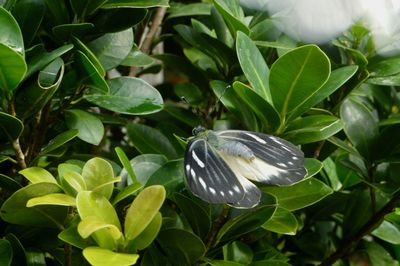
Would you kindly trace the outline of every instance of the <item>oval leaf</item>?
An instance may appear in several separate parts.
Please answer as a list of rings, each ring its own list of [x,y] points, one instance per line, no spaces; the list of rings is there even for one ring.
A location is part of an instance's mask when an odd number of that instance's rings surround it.
[[[31,207],[41,205],[48,205],[69,206],[76,206],[76,202],[75,198],[65,194],[59,193],[51,193],[53,194],[48,194],[40,197],[36,197],[31,199],[27,202],[27,207]]]
[[[44,169],[39,167],[31,167],[20,171],[18,172],[22,175],[32,183],[39,183],[44,182],[57,184],[56,180],[51,173]]]
[[[101,141],[103,137],[104,133],[104,127],[101,120],[87,112],[80,110],[76,109],[65,110],[65,117],[67,126],[71,129],[78,129],[79,131],[78,137],[84,141],[90,143],[94,145],[98,145]]]
[[[92,265],[99,266],[107,266],[111,265],[116,266],[127,266],[135,264],[139,257],[139,255],[135,254],[118,253],[110,250],[97,247],[88,247],[83,250],[83,255]]]
[[[85,181],[88,190],[96,190],[96,192],[102,195],[108,199],[111,197],[113,189],[113,184],[114,174],[113,169],[110,163],[103,159],[99,158],[93,158],[87,161],[82,170],[82,176]]]

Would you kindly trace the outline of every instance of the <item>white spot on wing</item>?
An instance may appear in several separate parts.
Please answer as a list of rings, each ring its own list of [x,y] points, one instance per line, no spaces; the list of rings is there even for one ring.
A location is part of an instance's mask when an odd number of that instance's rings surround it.
[[[232,196],[234,194],[232,190],[229,190],[228,193]]]
[[[236,192],[240,192],[240,188],[236,185],[234,185],[233,188]]]
[[[283,167],[284,167],[288,166],[284,163],[280,163],[282,162],[276,164]]]
[[[209,189],[212,194],[216,194],[216,190],[214,188],[210,187]]]
[[[192,168],[190,171],[190,172],[193,178],[197,177],[196,176],[196,174]]]
[[[184,167],[186,167],[186,171],[189,172],[191,168],[189,164],[185,164],[187,165]]]
[[[198,179],[200,183],[204,190],[206,190],[207,186],[204,180],[200,177]]]
[[[222,191],[220,191],[221,196],[224,196],[226,194]]]
[[[198,165],[202,168],[206,167],[204,166],[206,165],[202,162],[194,151],[192,151],[192,156]]]
[[[244,133],[254,139],[258,142],[264,144],[266,144],[266,141],[255,135],[250,133]]]
[[[294,160],[298,160],[299,158],[295,156],[293,156],[292,159]]]

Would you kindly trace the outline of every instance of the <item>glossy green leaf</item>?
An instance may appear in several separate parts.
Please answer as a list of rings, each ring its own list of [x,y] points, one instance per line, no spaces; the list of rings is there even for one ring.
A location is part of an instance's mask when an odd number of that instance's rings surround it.
[[[263,191],[272,195],[277,199],[278,206],[286,209],[292,211],[306,207],[315,203],[321,200],[325,197],[333,193],[332,189],[320,181],[316,179],[311,177],[290,186],[282,186],[280,187],[276,186],[264,187],[262,189]]]
[[[133,184],[138,183],[137,178],[130,162],[127,156],[123,150],[119,147],[117,147],[116,146],[115,151],[122,165],[124,170],[126,171],[130,178]]]
[[[252,89],[260,96],[269,104],[272,104],[271,93],[269,87],[269,69],[262,55],[254,43],[246,34],[242,32],[238,32],[237,36],[236,45],[236,50],[240,65],[247,79],[250,83],[252,85]]]
[[[131,240],[137,237],[151,222],[157,214],[163,203],[165,199],[166,193],[164,187],[159,185],[155,185],[146,188],[138,194],[138,195],[132,203],[127,212],[124,225],[124,229],[126,239]]]
[[[26,206],[29,207],[37,206],[42,205],[48,205],[69,206],[76,206],[76,203],[75,198],[65,194],[59,193],[51,193],[53,194],[48,194],[43,196],[32,198],[28,201]]]
[[[105,160],[101,158],[95,157],[86,162],[82,170],[82,176],[85,181],[88,190],[96,190],[96,192],[102,195],[107,199],[110,199],[113,191],[113,184],[114,174],[113,169],[110,163]]]
[[[5,239],[0,239],[0,265],[9,266],[10,266],[12,262],[13,252],[12,247],[9,241]]]
[[[391,223],[387,221],[383,221],[378,228],[375,229],[371,234],[387,242],[395,245],[399,245],[400,243],[400,231],[398,227]]]
[[[143,80],[141,79],[129,77],[118,77],[107,81],[111,91],[107,94],[86,94],[83,98],[101,107],[119,113],[134,115],[141,115],[153,113],[161,110],[163,106],[163,101],[159,92],[152,86]]]
[[[250,232],[259,228],[272,216],[275,211],[276,207],[272,205],[270,206],[264,206],[254,209],[249,212],[246,212],[234,218],[229,220],[222,226],[217,235],[216,239],[216,243],[222,241],[226,241],[240,237],[240,236]]]
[[[105,71],[100,62],[91,50],[79,39],[75,37],[73,37],[72,40],[74,44],[74,47],[86,55],[86,56],[89,60],[94,66],[101,77],[104,77],[105,75]]]
[[[244,34],[249,35],[250,31],[249,29],[240,19],[244,17],[243,12],[237,0],[213,0],[214,4],[219,13],[221,14],[225,21],[232,35],[236,37],[236,34],[239,30],[239,32],[243,32]]]
[[[148,247],[155,239],[159,232],[161,228],[162,220],[162,216],[160,212],[158,212],[150,223],[133,241],[134,245],[138,250],[142,250]]]
[[[122,31],[133,27],[143,21],[146,16],[148,12],[148,9],[142,8],[114,8],[112,9],[101,9],[97,11],[95,15],[91,18],[91,22],[95,25],[96,32],[101,33],[113,33]]]
[[[53,33],[56,38],[61,42],[66,42],[68,41],[75,36],[78,37],[82,37],[94,30],[94,26],[92,23],[88,23],[82,22],[84,23],[64,24],[58,25],[52,28]]]
[[[123,188],[114,198],[112,202],[113,205],[115,205],[119,202],[135,194],[138,190],[142,188],[143,186],[141,183],[137,182]]]
[[[42,168],[38,167],[30,167],[19,171],[19,174],[21,174],[33,184],[42,182],[51,183],[57,184],[56,180],[52,174],[46,170]]]
[[[93,240],[89,238],[90,239],[83,239],[79,234],[77,230],[77,227],[80,220],[79,217],[75,217],[75,219],[69,224],[70,225],[58,234],[58,238],[64,242],[78,248],[83,249],[86,247],[91,246],[95,244]]]
[[[133,43],[133,33],[131,28],[129,29],[115,33],[109,33],[104,35],[93,41],[88,44],[89,49],[94,53],[99,60],[103,66],[105,70],[109,70],[117,66],[124,60],[131,50]]]
[[[51,183],[39,183],[26,186],[13,193],[3,204],[0,211],[0,215],[3,220],[9,223],[23,225],[43,227],[61,227],[67,214],[67,208],[62,206],[55,206],[47,205],[32,207],[30,208],[26,207],[26,203],[32,198],[38,197],[53,193],[60,193],[61,189],[57,184]]]
[[[311,116],[302,117],[295,120],[290,123],[284,134],[284,138],[295,144],[302,144],[315,142],[327,139],[328,138],[337,133],[343,129],[343,125],[341,122],[341,120],[336,117],[329,115],[309,115]]]
[[[79,131],[74,129],[71,129],[60,134],[48,142],[48,144],[44,147],[42,149],[40,153],[40,155],[44,155],[49,153],[64,145],[66,143],[70,141],[76,137],[79,133]]]
[[[104,222],[101,218],[95,216],[93,217],[89,217],[81,220],[81,221],[78,226],[78,231],[80,235],[84,238],[87,238],[94,233],[98,231],[103,229],[107,229],[108,233],[116,240],[120,239],[122,237],[122,233],[118,227],[112,224],[108,224]]]
[[[322,162],[319,161],[319,160],[311,158],[305,158],[304,165],[307,171],[307,173],[306,177],[311,177],[318,173],[322,168],[323,166]]]
[[[33,265],[46,266],[46,262],[45,253],[39,250],[31,249],[27,249],[25,253],[26,261],[27,265]]]
[[[208,213],[197,203],[193,200],[186,196],[182,194],[176,193],[174,196],[175,202],[184,215],[188,221],[194,233],[203,239],[207,236],[211,227],[211,220],[210,213]]]
[[[240,241],[234,241],[223,246],[223,252],[224,260],[229,261],[235,262],[239,263],[243,265],[248,265],[252,262],[253,258],[253,252],[251,248],[247,245]]]
[[[121,230],[121,226],[117,215],[114,208],[108,200],[103,196],[97,193],[89,191],[83,191],[78,193],[76,200],[78,213],[82,220],[88,219],[92,218],[105,224],[110,224],[116,226],[120,232]],[[97,244],[101,247],[110,249],[114,249],[116,245],[115,239],[106,227],[95,232],[91,235],[95,240]]]
[[[79,192],[87,189],[87,187],[84,178],[77,172],[69,171],[71,172],[67,172],[63,175],[63,179],[77,192]]]
[[[0,56],[2,59],[0,62],[0,89],[10,92],[14,90],[22,80],[25,75],[27,70],[27,66],[23,57],[23,56],[11,48],[1,43],[0,44]]]
[[[139,124],[129,124],[127,127],[129,137],[136,149],[142,153],[149,153],[162,154],[169,158],[176,158],[177,154],[174,148],[167,138],[158,130],[154,128],[145,125]]]
[[[364,240],[363,245],[371,263],[371,265],[380,265],[391,266],[395,266],[399,265],[399,261],[394,259],[388,251],[383,247],[377,243],[372,241],[371,242],[365,241]]]
[[[166,255],[172,260],[179,265],[191,265],[196,262],[199,258],[203,256],[206,250],[204,244],[199,237],[188,231],[176,228],[169,228],[171,229],[162,230],[159,234],[157,238],[158,242],[161,246]]]
[[[340,88],[358,71],[358,67],[354,65],[350,65],[343,67],[339,68],[332,71],[328,79],[325,84],[318,88],[311,94],[304,98],[302,102],[297,105],[293,110],[289,112],[288,116],[288,120],[292,120],[299,116],[310,109],[312,107],[316,105]]]
[[[179,83],[181,84],[177,84],[174,88],[174,91],[177,96],[186,101],[191,105],[195,105],[199,104],[204,100],[204,96],[200,88],[193,83]]]
[[[386,86],[400,86],[400,75],[392,75],[394,76],[377,77],[373,78],[369,78],[367,81],[368,83],[377,85]]]
[[[106,2],[108,1],[106,0],[91,0],[85,1],[75,0],[71,0],[70,2],[73,10],[76,15],[80,18],[84,18],[84,17],[92,14]]]
[[[215,80],[210,83],[213,90],[218,99],[224,104],[224,106],[238,118],[238,120],[244,123],[248,129],[252,130],[256,130],[258,127],[257,123],[256,118],[253,111],[248,107],[242,104],[241,100],[239,98],[236,94],[232,87],[224,82]]]
[[[122,7],[137,8],[146,8],[159,6],[160,7],[168,7],[169,5],[168,6],[169,1],[167,0],[138,0],[134,1],[128,0],[108,0],[106,4],[102,5],[102,8],[118,8]]]
[[[0,25],[2,25],[2,33],[0,37],[0,44],[3,44],[8,47],[22,55],[24,54],[24,45],[21,31],[17,22],[15,19],[7,10],[0,6]]]
[[[283,234],[291,235],[295,235],[297,230],[299,226],[296,217],[289,211],[283,208],[279,207],[278,207],[271,218],[265,223],[261,226],[265,229],[276,233]]]
[[[376,62],[367,65],[371,77],[384,77],[394,75],[400,73],[400,56],[397,56],[393,57],[385,58]]]
[[[103,137],[104,133],[104,127],[101,120],[87,112],[77,109],[70,109],[65,111],[65,117],[67,126],[71,129],[76,129],[80,131],[77,137],[88,143],[95,145],[98,145],[101,141]]]
[[[316,45],[306,45],[292,50],[279,58],[271,67],[269,83],[272,99],[275,107],[282,117],[283,118],[305,101],[312,95],[328,80],[330,73],[330,63],[328,58]]]
[[[142,154],[144,155],[139,155],[132,159],[131,162],[132,167],[135,169],[135,174],[138,180],[141,184],[146,184],[147,181],[154,172],[158,170],[161,166],[167,162],[167,158],[163,155],[159,154]],[[128,184],[132,184],[132,182],[129,178],[127,179],[127,173],[124,168],[120,174],[122,178],[128,180]]]
[[[0,187],[6,191],[13,192],[14,192],[22,187],[18,182],[10,177],[7,176],[3,174],[0,174]]]
[[[83,255],[86,259],[88,261],[93,265],[100,266],[107,266],[111,265],[120,266],[127,266],[135,264],[139,257],[139,255],[135,254],[118,253],[110,250],[97,247],[88,247],[83,250]]]
[[[171,3],[171,7],[168,10],[168,19],[179,17],[193,16],[206,15],[210,15],[211,7],[212,6],[208,3],[190,3],[186,4],[177,3],[173,3],[173,6]]]
[[[121,65],[128,66],[144,67],[153,64],[155,61],[155,59],[145,53],[144,53],[134,44],[132,49],[126,58],[121,63]]]
[[[55,60],[56,58],[60,57],[69,51],[73,48],[73,44],[67,44],[51,51],[52,52],[47,52],[43,49],[34,53],[29,57],[27,59],[28,69],[24,77],[24,79],[26,79],[36,72],[41,70],[47,65],[51,62]]]
[[[280,119],[279,115],[272,105],[270,104],[252,89],[246,85],[237,81],[233,83],[233,87],[238,96],[252,109],[259,118],[263,121],[264,125],[272,131],[278,128],[280,124]]]
[[[147,180],[146,186],[157,185],[163,185],[167,192],[168,197],[173,193],[176,192],[184,187],[183,158],[178,160],[172,160],[166,163],[156,171],[152,174],[148,181]]]
[[[372,154],[372,146],[374,142],[378,135],[378,124],[375,118],[370,110],[361,102],[357,101],[357,99],[350,97],[345,100],[342,104],[340,109],[340,113],[341,119],[344,125],[344,130],[347,136],[352,143],[359,152],[367,159],[371,158]]]
[[[5,141],[6,139],[11,140],[16,140],[21,134],[23,130],[24,126],[22,121],[15,117],[9,114],[2,112],[0,112],[0,138],[4,140]]]
[[[87,55],[80,51],[76,51],[76,57],[77,71],[82,80],[83,83],[95,88],[95,89],[100,91],[104,93],[108,93],[110,90],[109,86],[99,71],[99,67],[95,66],[96,62],[90,61],[93,59],[90,59]]]

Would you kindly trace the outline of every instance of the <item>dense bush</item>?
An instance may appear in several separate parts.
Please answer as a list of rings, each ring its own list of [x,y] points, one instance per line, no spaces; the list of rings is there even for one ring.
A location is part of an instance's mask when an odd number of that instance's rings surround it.
[[[376,54],[369,32],[361,25],[355,25],[342,36],[323,46],[297,43],[279,32],[266,12],[251,12],[242,9],[237,1],[221,0],[186,3],[164,0],[129,1],[125,0],[102,0],[98,1],[4,0],[0,2],[0,224],[0,265],[125,265],[211,265],[216,266],[255,265],[397,265],[400,258],[400,219],[399,204],[400,120],[399,111],[400,57],[382,58]],[[183,159],[186,141],[197,124],[214,129],[236,128],[277,135],[301,147],[305,154],[306,179],[291,186],[259,186],[263,192],[262,204],[252,209],[238,209],[206,203],[192,195],[185,184]],[[163,73],[163,82],[152,86],[143,79],[146,74]],[[153,53],[155,46],[163,46],[164,53]]]

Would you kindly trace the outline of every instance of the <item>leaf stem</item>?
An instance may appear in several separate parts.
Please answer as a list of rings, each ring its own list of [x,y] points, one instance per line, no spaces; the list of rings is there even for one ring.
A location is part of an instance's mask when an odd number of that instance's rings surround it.
[[[333,253],[320,264],[322,266],[326,266],[334,264],[338,260],[345,256],[352,251],[352,250],[364,236],[368,234],[381,224],[382,220],[383,220],[385,215],[393,211],[393,210],[400,199],[400,188],[395,194],[394,192],[392,199],[388,203],[372,216],[368,222],[362,227],[360,229],[357,233],[343,241],[343,245],[341,246]]]

